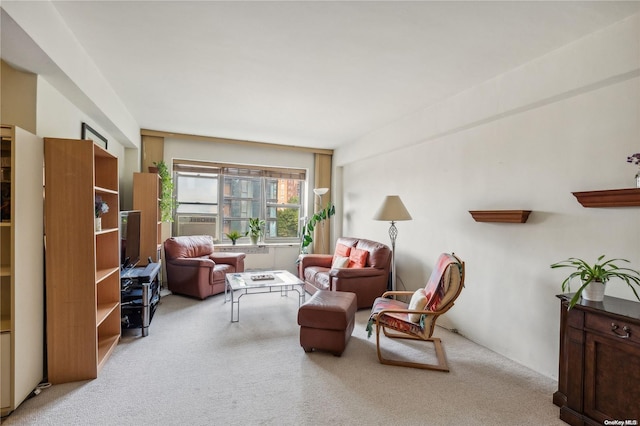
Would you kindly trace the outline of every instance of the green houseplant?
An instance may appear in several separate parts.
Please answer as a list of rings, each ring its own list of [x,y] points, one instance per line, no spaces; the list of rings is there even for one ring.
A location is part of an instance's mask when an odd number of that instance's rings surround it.
[[[107,203],[103,200],[101,196],[97,195],[95,197],[95,207],[94,211],[95,215],[95,231],[101,231],[102,227],[101,216],[109,211],[109,207]]]
[[[157,167],[160,180],[161,190],[160,203],[161,221],[166,222],[173,222],[173,212],[176,206],[176,203],[173,194],[174,186],[171,173],[168,167],[164,161],[161,161],[152,163]]]
[[[301,253],[306,253],[307,247],[314,241],[312,236],[316,226],[322,223],[326,220],[330,219],[331,216],[335,215],[335,207],[330,201],[326,207],[313,215],[306,224],[305,223],[302,230]]]
[[[235,230],[225,234],[232,242],[232,245],[235,245],[238,239],[248,235],[248,231],[243,234],[239,233],[239,232]]]
[[[249,235],[251,239],[251,243],[255,245],[263,234],[265,223],[265,221],[258,218],[249,218]]]
[[[606,283],[612,278],[619,278],[628,284],[639,302],[640,298],[634,286],[635,285],[640,286],[640,273],[636,270],[628,268],[618,267],[614,262],[629,262],[628,260],[615,258],[613,259],[605,260],[605,255],[601,255],[594,264],[590,264],[583,260],[578,258],[570,258],[566,260],[552,264],[550,268],[568,268],[575,269],[562,283],[562,292],[570,291],[570,283],[575,278],[579,278],[581,282],[581,286],[572,297],[569,304],[569,309],[575,305],[580,297],[594,301],[602,301],[604,296],[604,291]]]

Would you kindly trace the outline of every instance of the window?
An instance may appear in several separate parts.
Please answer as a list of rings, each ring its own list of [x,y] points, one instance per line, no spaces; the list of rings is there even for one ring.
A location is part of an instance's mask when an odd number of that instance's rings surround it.
[[[216,240],[220,239],[217,227],[218,221],[218,175],[209,173],[177,172],[174,177],[176,196],[178,204],[176,209],[175,220],[176,228],[174,234],[179,235],[211,235]]]
[[[267,196],[266,205],[266,238],[299,238],[300,228],[302,189],[302,181],[290,179],[267,179],[265,183]]]
[[[176,212],[174,235],[192,235],[203,234],[212,235],[217,243],[228,243],[227,233],[234,231],[244,234],[249,228],[249,219],[257,217],[265,221],[264,241],[268,243],[285,242],[299,242],[300,234],[300,219],[302,214],[303,196],[306,174],[304,170],[249,166],[215,163],[192,162],[179,160],[174,162],[174,168],[178,206]],[[240,239],[238,243],[249,242],[249,236]]]

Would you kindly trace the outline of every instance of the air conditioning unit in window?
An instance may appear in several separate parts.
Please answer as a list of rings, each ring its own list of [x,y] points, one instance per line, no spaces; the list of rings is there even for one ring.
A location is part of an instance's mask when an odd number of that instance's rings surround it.
[[[217,228],[216,217],[208,215],[178,215],[177,220],[177,232],[178,236],[195,235],[211,235],[214,239],[217,239]]]

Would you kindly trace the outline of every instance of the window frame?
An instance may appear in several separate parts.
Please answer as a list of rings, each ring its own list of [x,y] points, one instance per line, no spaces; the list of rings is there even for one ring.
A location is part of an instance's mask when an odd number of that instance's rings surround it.
[[[288,208],[297,209],[297,224],[295,237],[284,237],[272,236],[266,229],[261,240],[261,244],[299,244],[301,240],[301,221],[305,216],[305,189],[308,185],[307,178],[308,173],[306,169],[266,166],[249,166],[226,163],[191,162],[187,160],[174,160],[174,178],[178,182],[178,177],[183,173],[199,173],[212,175],[212,179],[217,179],[217,203],[204,203],[217,206],[217,213],[184,213],[178,214],[177,209],[174,213],[174,235],[180,235],[178,221],[180,215],[192,215],[213,216],[216,224],[216,231],[214,237],[215,244],[232,244],[226,236],[225,225],[231,220],[242,224],[238,227],[229,227],[229,231],[235,229],[242,233],[249,229],[248,224],[249,219],[257,215],[250,215],[237,217],[226,212],[228,202],[231,210],[233,200],[249,202],[257,198],[259,204],[258,211],[258,217],[265,221],[267,227],[271,223],[276,223],[276,233],[278,220],[277,209]],[[299,203],[279,203],[268,197],[267,189],[269,180],[297,180]],[[228,180],[236,178],[247,180],[259,180],[259,195],[250,197],[240,197],[224,194]],[[276,218],[268,218],[269,209],[276,209]],[[238,240],[241,244],[250,240],[249,235]],[[176,184],[174,196],[178,198],[180,185]],[[203,203],[184,203],[187,204],[202,205]]]

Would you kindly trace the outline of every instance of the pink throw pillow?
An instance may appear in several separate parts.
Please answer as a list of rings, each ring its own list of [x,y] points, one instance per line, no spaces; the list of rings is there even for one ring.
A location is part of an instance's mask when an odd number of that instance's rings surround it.
[[[365,268],[369,252],[365,250],[354,248],[351,252],[349,257],[349,261],[348,268]]]

